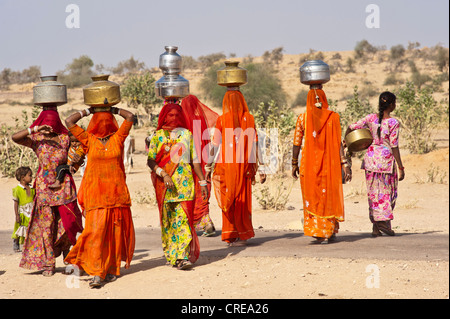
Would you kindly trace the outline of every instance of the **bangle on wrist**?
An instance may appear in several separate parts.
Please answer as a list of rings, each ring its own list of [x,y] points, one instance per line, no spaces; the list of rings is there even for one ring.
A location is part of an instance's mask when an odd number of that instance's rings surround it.
[[[405,168],[404,166],[400,166],[402,167],[398,166],[398,169],[403,171]]]
[[[206,180],[202,180],[198,182],[200,186],[207,186],[207,181]]]
[[[38,131],[39,126],[38,128],[37,124],[34,128],[34,133],[37,133]]]
[[[32,133],[31,128],[26,129],[28,130],[28,135],[31,135]]]
[[[78,113],[79,113],[81,118],[85,117],[84,116],[82,111],[78,111]]]
[[[86,116],[90,115],[91,113],[89,109],[88,108],[84,110],[86,112]]]

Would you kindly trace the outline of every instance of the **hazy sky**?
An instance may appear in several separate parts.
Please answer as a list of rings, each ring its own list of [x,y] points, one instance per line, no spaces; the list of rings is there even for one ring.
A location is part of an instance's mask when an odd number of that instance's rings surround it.
[[[443,0],[276,0],[60,0],[0,0],[0,71],[7,67],[13,70],[21,70],[32,65],[39,65],[43,74],[53,74],[62,69],[76,57],[86,54],[96,63],[110,67],[133,56],[150,67],[158,66],[158,60],[166,45],[177,45],[179,54],[196,57],[218,52],[228,54],[261,56],[265,51],[283,46],[286,54],[306,53],[311,49],[325,51],[353,50],[357,41],[365,39],[375,46],[385,45],[389,48],[398,44],[408,45],[408,41],[417,41],[423,46],[433,46],[439,43],[449,47],[449,0]],[[379,28],[368,28],[366,24],[367,17],[374,15],[374,11],[366,12],[366,7],[373,3],[379,7]],[[79,28],[67,28],[66,18],[74,12],[65,10],[72,3],[79,8]]]

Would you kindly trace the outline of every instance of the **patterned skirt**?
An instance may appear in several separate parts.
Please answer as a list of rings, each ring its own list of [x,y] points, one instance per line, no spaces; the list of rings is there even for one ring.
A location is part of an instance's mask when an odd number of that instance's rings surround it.
[[[365,173],[367,188],[369,208],[369,217],[372,222],[377,221],[388,221],[393,219],[393,211],[397,200],[398,177],[397,170],[394,164],[394,169],[392,174],[384,173],[379,173],[365,170]]]

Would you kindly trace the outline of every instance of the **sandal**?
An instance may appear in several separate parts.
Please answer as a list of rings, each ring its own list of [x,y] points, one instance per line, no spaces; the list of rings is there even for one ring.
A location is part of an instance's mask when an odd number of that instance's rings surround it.
[[[372,238],[373,237],[377,237],[382,236],[382,234],[379,229],[377,223],[378,222],[373,222]]]
[[[379,221],[378,223],[377,221],[377,226],[380,231],[390,236],[395,236],[395,232],[389,227],[389,223],[386,221]]]
[[[104,281],[107,282],[113,282],[117,280],[117,276],[116,276],[112,274],[107,274]]]
[[[89,286],[91,288],[100,288],[102,284],[101,283],[101,278],[98,276],[94,276],[94,278],[90,281]]]
[[[181,260],[177,260],[174,266],[177,267],[178,270],[187,270],[193,267],[193,264],[188,260],[184,260],[185,259]]]
[[[46,277],[50,277],[54,275],[55,272],[52,270],[47,270],[43,271],[42,275]]]

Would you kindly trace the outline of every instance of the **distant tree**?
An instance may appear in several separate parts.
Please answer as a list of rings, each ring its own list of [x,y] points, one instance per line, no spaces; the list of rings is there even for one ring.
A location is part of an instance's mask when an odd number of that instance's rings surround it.
[[[116,67],[111,70],[114,74],[135,73],[145,69],[145,63],[135,59],[132,55],[128,60],[124,60],[118,63]]]
[[[151,121],[152,117],[152,112],[156,105],[161,103],[161,99],[156,96],[155,89],[155,79],[150,72],[145,72],[142,74],[132,74],[127,77],[124,82],[121,89],[121,93],[128,106],[135,108],[142,106],[148,117],[148,120]]]
[[[406,50],[405,49],[403,45],[399,44],[399,45],[392,46],[390,50],[390,55],[391,59],[397,60],[402,58],[404,55]]]
[[[183,70],[190,69],[195,69],[199,67],[200,63],[197,61],[191,56],[182,56],[182,68]]]
[[[435,149],[436,145],[432,138],[433,133],[443,119],[445,120],[444,108],[433,98],[432,91],[428,89],[419,89],[411,82],[407,82],[405,86],[400,88],[396,94],[398,99],[395,114],[399,120],[403,129],[406,142],[406,146],[411,153],[427,153]]]
[[[273,49],[271,52],[267,51],[264,52],[263,56],[262,56],[265,63],[273,63],[276,65],[277,65],[281,62],[283,58],[283,54],[282,52],[284,51],[283,47],[280,47]]]
[[[367,53],[368,54],[373,54],[377,52],[377,48],[372,45],[366,40],[365,39],[358,42],[357,43],[354,49],[355,53],[355,58],[357,59],[361,59],[365,57]]]
[[[198,59],[199,62],[201,67],[204,69],[211,67],[215,62],[222,60],[226,58],[226,55],[223,53],[213,53],[208,55],[202,56],[201,55]]]
[[[73,59],[71,63],[67,65],[64,71],[57,71],[58,79],[61,83],[66,84],[70,88],[82,86],[87,84],[91,82],[91,78],[95,73],[91,70],[94,64],[91,58],[87,55],[83,55],[78,58]]]
[[[449,64],[449,49],[438,45],[436,49],[435,61],[439,71],[443,72],[447,71],[448,74]]]

